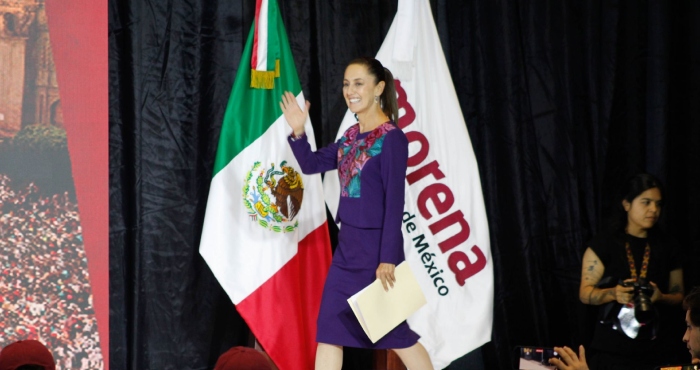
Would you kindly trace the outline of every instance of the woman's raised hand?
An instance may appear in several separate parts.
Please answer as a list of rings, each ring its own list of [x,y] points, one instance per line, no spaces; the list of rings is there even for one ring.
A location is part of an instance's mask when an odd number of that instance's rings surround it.
[[[306,101],[305,108],[303,111],[298,104],[294,95],[290,91],[285,91],[280,102],[280,107],[288,124],[292,129],[295,136],[300,136],[305,132],[304,126],[308,116],[308,111],[310,106],[310,102]]]

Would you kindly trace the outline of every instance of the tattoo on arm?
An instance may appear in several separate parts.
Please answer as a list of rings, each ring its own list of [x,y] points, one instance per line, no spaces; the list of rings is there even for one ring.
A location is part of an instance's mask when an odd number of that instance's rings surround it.
[[[595,285],[601,278],[603,274],[603,271],[600,271],[600,266],[597,260],[591,260],[589,261],[584,261],[584,265],[585,267],[583,273],[582,280],[591,284],[591,285]]]
[[[683,291],[683,290],[680,285],[676,284],[675,284],[670,288],[669,293],[669,294],[682,293]]]
[[[607,289],[603,291],[598,291],[597,294],[593,294],[596,288],[592,288],[590,296],[589,294],[589,304],[594,305],[598,305],[604,303],[604,300],[609,297],[615,300],[615,294],[613,289]]]
[[[588,247],[584,254],[582,263],[580,293],[581,300],[585,303],[593,305],[600,304],[601,298],[607,294],[607,289],[606,291],[596,288],[596,285],[604,275],[605,268],[593,250]],[[586,289],[591,289],[587,292],[586,294]],[[587,298],[587,302],[583,300]]]
[[[605,294],[600,298],[606,298],[608,297],[615,301],[616,298],[615,289],[608,289]]]

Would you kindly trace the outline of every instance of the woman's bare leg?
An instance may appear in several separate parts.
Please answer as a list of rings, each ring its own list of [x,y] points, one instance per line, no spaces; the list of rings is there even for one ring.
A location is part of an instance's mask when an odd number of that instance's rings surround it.
[[[324,343],[318,343],[315,362],[315,370],[340,370],[342,366],[343,356],[343,347]]]
[[[393,349],[397,354],[403,363],[408,369],[413,370],[434,370],[428,354],[426,350],[420,343],[416,343],[416,344],[412,346],[407,348],[397,349]]]

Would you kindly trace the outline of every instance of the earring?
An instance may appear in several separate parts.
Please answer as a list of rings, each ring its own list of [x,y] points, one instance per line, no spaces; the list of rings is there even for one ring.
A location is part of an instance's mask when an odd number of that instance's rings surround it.
[[[374,98],[374,102],[377,103],[379,103],[379,96],[375,96]]]

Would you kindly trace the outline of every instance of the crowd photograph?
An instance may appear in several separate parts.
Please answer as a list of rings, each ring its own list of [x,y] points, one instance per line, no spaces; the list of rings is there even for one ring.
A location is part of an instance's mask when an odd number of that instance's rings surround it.
[[[0,174],[0,318],[0,348],[18,341],[28,339],[41,341],[50,349],[56,361],[56,369],[102,369],[102,359],[99,334],[92,305],[92,291],[88,269],[88,263],[83,244],[79,210],[75,198],[67,192],[56,194],[43,194],[36,184],[15,185],[7,175]]]

